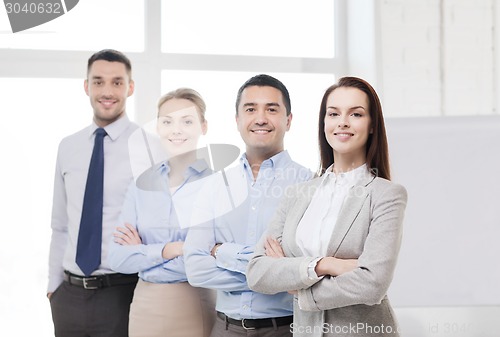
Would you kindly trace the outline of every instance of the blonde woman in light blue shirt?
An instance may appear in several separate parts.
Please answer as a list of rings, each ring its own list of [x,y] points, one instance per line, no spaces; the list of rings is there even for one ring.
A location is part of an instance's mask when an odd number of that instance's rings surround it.
[[[129,336],[167,336],[204,337],[210,334],[214,318],[214,304],[209,290],[192,287],[187,281],[183,256],[183,246],[189,225],[188,220],[192,210],[192,201],[204,177],[210,175],[211,171],[204,159],[197,158],[197,148],[199,138],[207,132],[207,122],[205,118],[205,103],[197,92],[188,88],[180,88],[165,95],[159,100],[158,109],[157,131],[161,142],[167,153],[169,159],[144,172],[129,188],[118,225],[111,244],[109,261],[112,268],[123,273],[139,273],[139,279],[130,309]]]

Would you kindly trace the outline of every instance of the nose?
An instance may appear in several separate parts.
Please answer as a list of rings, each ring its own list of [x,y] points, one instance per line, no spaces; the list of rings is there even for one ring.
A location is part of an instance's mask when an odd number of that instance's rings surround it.
[[[338,126],[341,128],[345,128],[349,127],[348,118],[345,116],[341,116],[343,117],[340,117]]]
[[[265,110],[264,109],[260,109],[256,112],[255,119],[255,124],[262,125],[264,125],[268,123],[267,115]]]
[[[182,129],[180,123],[175,122],[173,123],[172,124],[172,133],[175,134],[180,134],[182,133]]]
[[[113,89],[112,85],[107,84],[102,87],[102,95],[106,97],[109,97],[113,96]]]

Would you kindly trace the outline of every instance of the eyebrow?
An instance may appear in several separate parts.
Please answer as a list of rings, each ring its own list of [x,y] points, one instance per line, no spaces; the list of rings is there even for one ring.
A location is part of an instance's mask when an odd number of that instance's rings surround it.
[[[351,107],[347,110],[349,111],[358,109],[362,109],[366,111],[366,109],[362,106],[353,106],[355,107]],[[327,109],[331,109],[338,110],[340,109],[334,106],[327,106]]]
[[[280,107],[280,104],[275,102],[269,102],[271,103],[266,103],[265,105],[266,107],[273,106]],[[256,103],[251,102],[247,103],[245,103],[244,102],[243,107],[251,106],[255,106],[259,104]]]
[[[180,117],[182,118],[194,118],[195,116],[190,114],[188,115],[184,115]],[[166,115],[164,116],[157,116],[159,117],[168,118],[172,119],[173,117],[170,115]]]
[[[95,75],[90,78],[92,79],[96,79],[100,80],[104,78],[101,76]],[[120,76],[112,78],[112,80],[124,80],[124,77]]]

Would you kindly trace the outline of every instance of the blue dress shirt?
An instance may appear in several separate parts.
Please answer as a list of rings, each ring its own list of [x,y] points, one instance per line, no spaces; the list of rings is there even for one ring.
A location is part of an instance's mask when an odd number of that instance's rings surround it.
[[[192,200],[204,182],[204,178],[212,173],[204,160],[199,160],[190,166],[185,174],[185,181],[171,194],[168,184],[169,167],[167,161],[155,166],[145,172],[135,181],[129,187],[117,226],[122,228],[126,222],[137,228],[143,244],[135,245],[120,245],[111,238],[108,261],[113,270],[123,273],[139,273],[139,277],[145,281],[155,283],[175,283],[187,281],[183,256],[179,256],[168,261],[162,257],[162,251],[166,243],[185,240],[189,225],[188,221],[192,210]]]
[[[217,289],[217,298],[216,309],[235,319],[252,319],[287,316],[293,313],[292,303],[293,299],[289,293],[281,293],[274,295],[267,295],[251,291],[246,282],[246,267],[254,252],[254,247],[267,227],[286,189],[289,185],[309,180],[312,176],[312,172],[304,167],[292,161],[287,151],[282,151],[261,164],[257,178],[254,180],[251,168],[244,153],[238,165],[227,170],[226,177],[219,173],[212,176],[209,183],[204,185],[205,192],[199,192],[193,211],[199,225],[191,227],[184,245],[184,255],[188,280],[193,286]],[[217,258],[211,257],[211,250],[217,242],[222,244],[217,251]]]

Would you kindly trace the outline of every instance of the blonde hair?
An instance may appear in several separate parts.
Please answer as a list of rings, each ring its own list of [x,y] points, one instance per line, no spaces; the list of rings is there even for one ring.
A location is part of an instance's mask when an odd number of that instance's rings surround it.
[[[190,88],[179,88],[169,92],[160,97],[158,101],[157,107],[159,112],[162,105],[166,102],[172,99],[183,99],[188,100],[195,104],[198,109],[200,117],[201,123],[205,122],[205,117],[206,105],[203,99],[199,93],[195,90]]]

